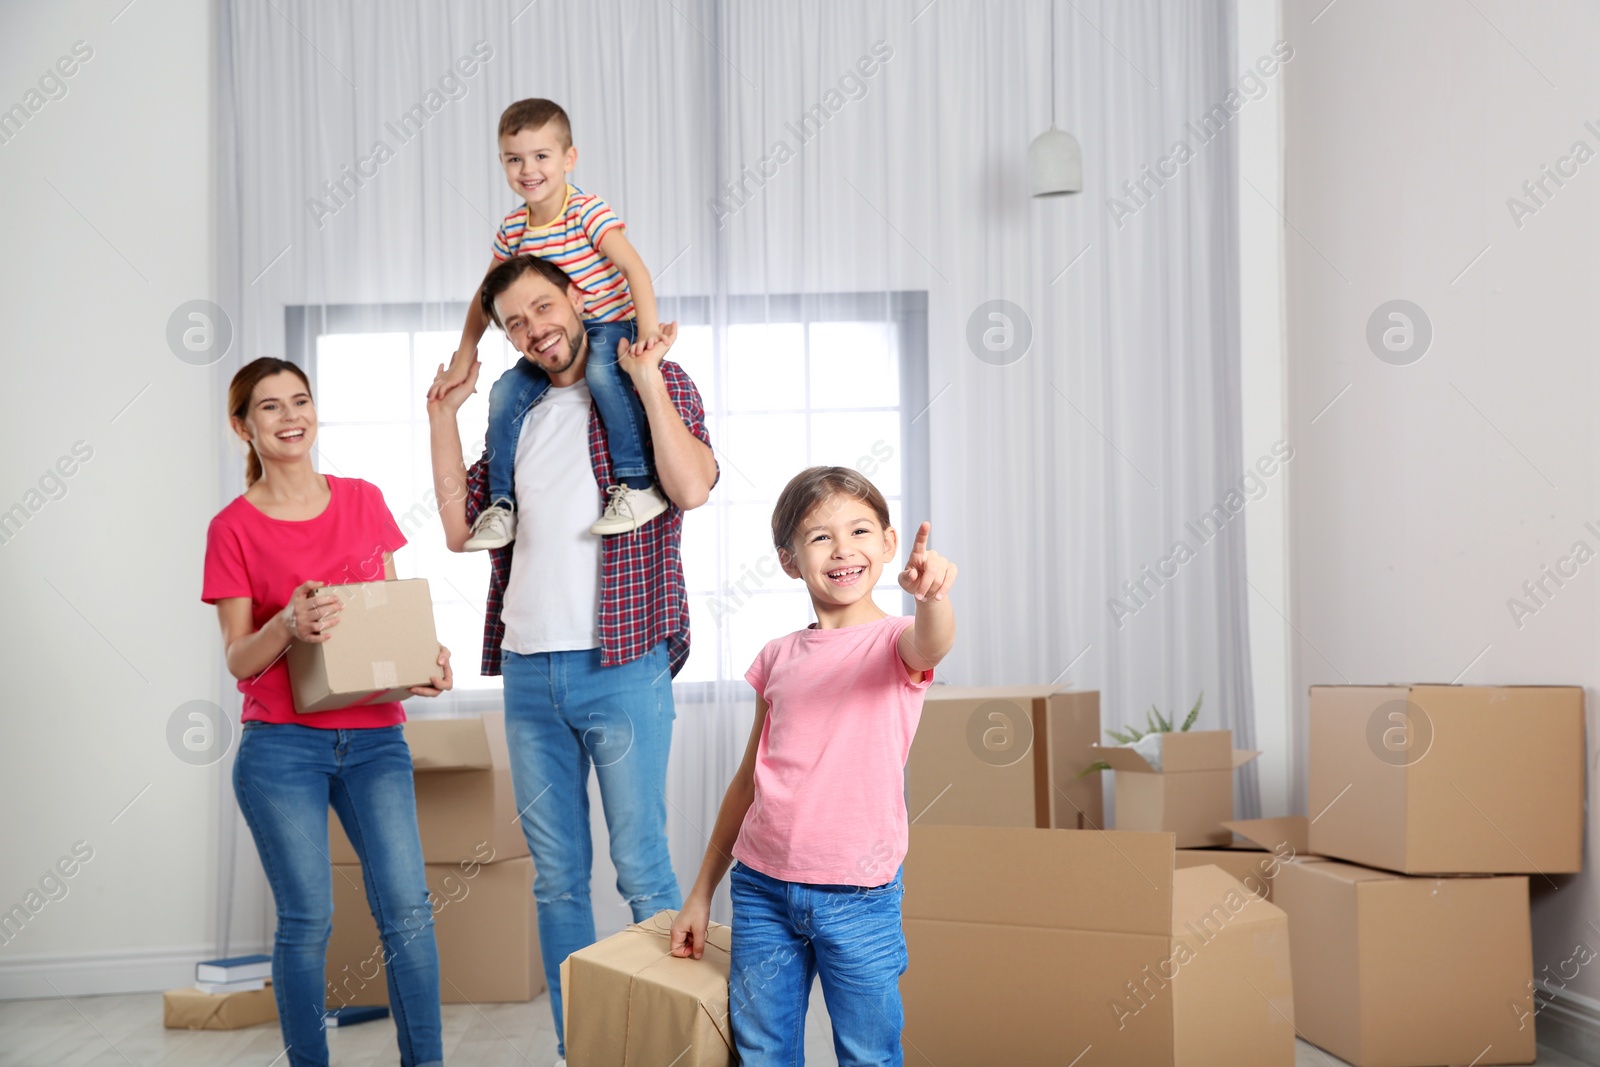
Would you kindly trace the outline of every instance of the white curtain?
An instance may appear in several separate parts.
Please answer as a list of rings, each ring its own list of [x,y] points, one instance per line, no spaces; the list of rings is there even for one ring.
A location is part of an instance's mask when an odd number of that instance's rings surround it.
[[[1204,145],[1187,127],[1224,100],[1236,77],[1230,2],[1009,3],[951,0],[761,2],[578,0],[347,2],[230,0],[221,16],[220,270],[237,337],[228,362],[315,351],[314,335],[380,305],[409,307],[417,374],[481,276],[493,227],[515,205],[495,160],[497,115],[515,98],[550,96],[570,111],[580,159],[572,180],[613,203],[654,275],[667,312],[696,327],[679,352],[706,397],[723,478],[709,506],[689,515],[684,542],[694,603],[693,656],[681,680],[668,795],[673,858],[685,888],[691,883],[723,789],[743,751],[753,703],[742,675],[760,642],[806,623],[804,600],[770,570],[762,504],[804,463],[876,460],[906,531],[931,518],[934,545],[958,563],[959,641],[939,674],[958,684],[1065,683],[1100,689],[1108,728],[1206,697],[1201,727],[1232,727],[1237,746],[1252,744],[1242,522],[1224,522],[1209,541],[1185,533],[1241,480],[1234,151],[1227,127]],[[224,817],[221,940],[261,940],[272,925],[251,847],[231,811]],[[1046,201],[1027,196],[1026,148],[1051,122],[1083,143],[1085,193]],[[337,425],[324,435],[325,470],[400,484],[393,436]],[[1198,151],[1129,215],[1107,201],[1182,138]],[[450,561],[423,575],[461,594],[440,616],[471,618],[484,594],[471,561]],[[1125,589],[1187,537],[1197,550],[1133,603]],[[594,879],[602,931],[627,919],[602,858]],[[397,515],[425,500],[425,482],[385,490]],[[1239,814],[1256,814],[1254,775],[1240,774]],[[480,689],[442,710],[462,714],[495,698]],[[751,382],[772,392],[774,413],[756,414]],[[475,637],[455,657],[468,672],[477,661]],[[223,498],[239,492],[238,471],[226,464]],[[417,528],[415,561],[427,562],[428,530]],[[895,589],[878,595],[886,610],[905,610]],[[1016,308],[993,320],[986,305],[1002,299]],[[403,362],[373,376],[404,380]]]

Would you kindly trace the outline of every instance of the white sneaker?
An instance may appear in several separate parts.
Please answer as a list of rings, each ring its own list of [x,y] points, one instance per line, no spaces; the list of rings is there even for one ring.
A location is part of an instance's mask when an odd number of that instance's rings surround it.
[[[565,1058],[561,1058],[555,1061],[554,1067],[567,1067],[567,1062]]]
[[[502,548],[514,541],[516,526],[516,517],[514,511],[499,505],[494,505],[481,512],[472,526],[471,536],[463,545],[463,551],[478,551]]]
[[[591,526],[591,533],[604,536],[628,532],[638,529],[669,509],[670,504],[654,485],[644,489],[636,489],[622,485],[612,485],[608,490],[610,497],[604,515]]]

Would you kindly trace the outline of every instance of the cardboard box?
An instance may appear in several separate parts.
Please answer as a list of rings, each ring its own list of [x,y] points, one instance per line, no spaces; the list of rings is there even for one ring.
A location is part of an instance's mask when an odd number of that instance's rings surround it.
[[[1583,689],[1576,687],[1405,686],[1315,686],[1310,691],[1309,784],[1310,848],[1318,854],[1405,873],[1572,873],[1582,870],[1585,753]]]
[[[532,886],[535,869],[527,857],[486,864],[428,864],[425,871],[432,902],[441,976],[441,994],[443,1003],[524,1002],[545,991]],[[368,903],[359,864],[333,866],[334,921],[327,957],[328,1007],[389,1004],[382,946]]]
[[[296,712],[309,713],[407,699],[410,686],[427,685],[438,672],[439,650],[428,583],[424,578],[324,586],[317,592],[337,595],[342,603],[338,626],[329,632],[329,640],[319,643],[291,642],[287,661]]]
[[[649,1065],[680,1067],[729,1067],[736,1063],[729,1016],[729,959],[731,928],[713,922],[708,927],[704,956],[699,960],[670,956],[670,929],[677,912],[664,910],[645,923],[631,925],[617,934],[571,954],[561,967],[566,1058],[570,1067],[631,1067]]]
[[[412,720],[404,723],[404,735],[412,754],[417,814],[425,863],[496,862],[529,854],[514,798],[503,712],[492,712],[461,719]],[[355,864],[359,860],[336,814],[329,809],[329,855],[334,864]]]
[[[1296,1022],[1302,1037],[1358,1067],[1429,1067],[1440,1064],[1531,1064],[1536,1056],[1528,886],[1526,876],[1429,878],[1404,876],[1329,860],[1303,859],[1283,866],[1274,882],[1275,901],[1288,915],[1292,942]]]
[[[1308,820],[1302,816],[1224,822],[1223,826],[1236,838],[1229,846],[1196,849],[1179,849],[1176,854],[1176,866],[1180,869],[1211,864],[1223,869],[1262,899],[1272,902],[1272,880],[1283,864],[1308,853]]]
[[[1180,849],[1175,851],[1175,867],[1180,870],[1204,866],[1217,866],[1262,900],[1271,901],[1271,882],[1280,861],[1271,854],[1246,846],[1203,849]]]
[[[1233,818],[1233,770],[1258,757],[1258,751],[1232,749],[1230,730],[1169,732],[1161,733],[1161,771],[1157,771],[1137,751],[1121,746],[1094,746],[1092,758],[1102,760],[1115,771],[1116,828],[1133,831],[1163,831],[1175,833],[1179,848],[1229,845],[1233,835],[1220,824]]]
[[[170,1029],[211,1030],[234,1030],[276,1021],[278,1016],[271,980],[263,989],[223,994],[207,994],[191,987],[169,990],[163,994],[163,1026]]]
[[[907,766],[907,798],[909,817],[921,824],[1083,828],[1103,827],[1102,776],[1098,771],[1079,780],[1078,774],[1095,759],[1088,750],[1100,737],[1099,694],[1095,691],[1067,691],[1048,686],[996,687],[953,687],[938,685],[929,688]]]
[[[1062,1066],[1081,1056],[1098,1067],[1293,1067],[1294,1027],[1287,919],[1278,908],[1255,897],[1220,869],[1206,866],[1174,872],[1171,834],[929,826],[912,827],[903,912],[910,963],[901,983],[906,1019],[903,1044],[906,1065],[993,1064]]]

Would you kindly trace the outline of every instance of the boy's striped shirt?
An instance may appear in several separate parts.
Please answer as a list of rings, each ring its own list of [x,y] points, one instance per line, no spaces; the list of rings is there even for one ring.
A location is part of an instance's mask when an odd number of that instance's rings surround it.
[[[563,269],[584,295],[584,321],[624,321],[636,318],[627,280],[615,263],[598,250],[606,234],[625,231],[625,226],[604,201],[592,194],[587,194],[569,183],[563,210],[548,226],[528,228],[529,207],[524,204],[506,216],[495,235],[493,257],[503,261],[517,254],[536,255]]]

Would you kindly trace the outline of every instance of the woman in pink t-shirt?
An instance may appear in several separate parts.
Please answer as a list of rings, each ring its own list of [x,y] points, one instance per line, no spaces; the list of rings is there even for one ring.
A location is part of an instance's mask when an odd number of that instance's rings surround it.
[[[377,487],[357,479],[323,476],[310,463],[318,423],[308,380],[300,368],[286,361],[262,357],[239,369],[229,388],[230,424],[249,449],[245,492],[214,517],[208,531],[202,600],[217,607],[228,668],[243,695],[242,735],[232,777],[239,806],[253,836],[278,909],[271,975],[290,1067],[327,1067],[328,1055],[323,1019],[327,1004],[324,969],[332,914],[327,811],[332,805],[360,859],[366,893],[384,945],[359,976],[373,981],[384,963],[403,1067],[442,1064],[438,959],[416,818],[411,759],[400,725],[406,718],[399,703],[373,704],[304,715],[294,711],[285,655],[292,642],[324,643],[338,623],[339,599],[315,593],[320,585],[394,579],[393,553],[406,543]],[[439,676],[411,693],[433,697],[453,685],[448,651],[440,647]]]
[[[897,985],[908,961],[901,926],[901,867],[909,837],[902,776],[933,670],[953,644],[955,623],[949,596],[956,567],[927,546],[931,524],[922,523],[898,582],[918,600],[914,617],[887,616],[872,600],[872,590],[884,565],[896,559],[898,543],[883,496],[864,476],[844,467],[814,467],[793,478],[778,499],[771,526],[783,572],[805,582],[817,619],[810,627],[768,643],[745,675],[757,693],[756,715],[744,759],[726,794],[697,880],[671,930],[674,956],[701,958],[712,895],[733,858],[730,993],[735,1045],[745,1067],[802,1063],[804,1023],[812,980],[820,975],[839,1064],[901,1064],[902,1009]]]

